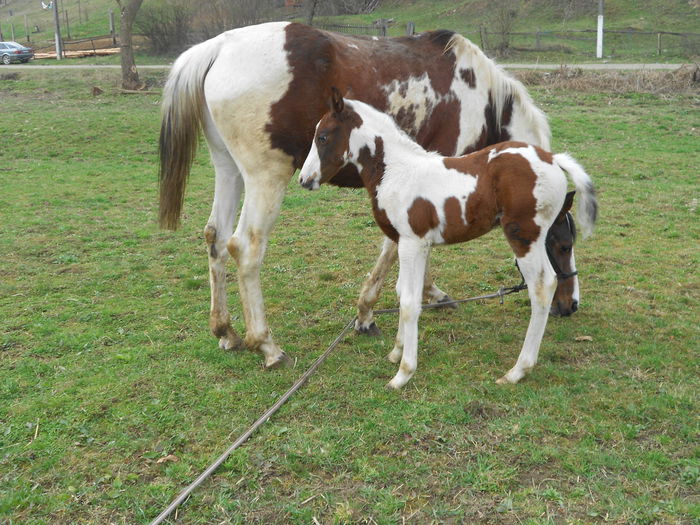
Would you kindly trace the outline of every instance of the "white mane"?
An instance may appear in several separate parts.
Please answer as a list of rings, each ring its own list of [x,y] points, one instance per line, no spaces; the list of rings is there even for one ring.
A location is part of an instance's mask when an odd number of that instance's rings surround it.
[[[482,50],[462,35],[454,34],[445,48],[445,52],[452,50],[457,58],[457,63],[462,60],[468,64],[477,72],[476,77],[480,79],[486,79],[491,88],[497,126],[500,126],[504,103],[510,95],[514,104],[513,112],[520,111],[527,122],[526,126],[533,136],[532,140],[526,140],[526,137],[513,137],[514,139],[532,142],[546,150],[550,150],[551,133],[546,116],[535,104],[522,83],[512,77],[484,54]]]

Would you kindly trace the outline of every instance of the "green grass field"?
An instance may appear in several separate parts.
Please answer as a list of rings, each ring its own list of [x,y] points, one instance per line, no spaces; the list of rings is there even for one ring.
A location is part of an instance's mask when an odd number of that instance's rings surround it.
[[[531,93],[551,118],[555,151],[569,150],[587,167],[599,189],[600,219],[594,236],[576,247],[582,290],[582,309],[570,319],[550,319],[536,369],[517,386],[501,387],[494,383],[515,361],[530,316],[526,295],[423,314],[420,321],[419,369],[412,381],[398,394],[383,388],[397,368],[384,358],[393,344],[396,316],[379,318],[384,338],[348,337],[305,387],[179,509],[177,523],[545,523],[697,523],[700,519],[698,308],[700,301],[698,179],[700,116],[699,94],[588,93],[538,87]],[[380,240],[363,191],[328,188],[309,194],[292,182],[262,270],[268,313],[274,336],[297,362],[295,368],[266,373],[255,352],[222,352],[208,332],[208,280],[202,229],[209,213],[214,180],[206,151],[200,151],[190,180],[182,228],[175,233],[158,230],[156,160],[160,100],[157,95],[118,96],[119,71],[66,73],[23,70],[17,78],[0,79],[0,185],[0,523],[147,523],[291,385],[354,315],[353,306],[361,281],[374,262]],[[519,281],[502,234],[494,232],[480,241],[432,252],[438,284],[456,298],[480,294]],[[243,329],[234,279],[231,275],[231,303],[235,327]],[[379,307],[394,306],[393,280],[387,286]],[[95,84],[106,93],[91,97]]]

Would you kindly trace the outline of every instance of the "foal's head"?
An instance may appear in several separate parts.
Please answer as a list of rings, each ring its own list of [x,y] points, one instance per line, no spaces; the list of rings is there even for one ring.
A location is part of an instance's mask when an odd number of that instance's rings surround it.
[[[546,243],[547,252],[554,270],[557,272],[558,284],[551,306],[550,313],[556,316],[569,316],[578,310],[579,290],[573,249],[576,237],[576,229],[573,217],[570,211],[573,203],[574,191],[567,194],[563,207],[547,234]]]
[[[342,168],[347,165],[352,156],[350,149],[350,136],[353,129],[358,128],[362,125],[362,119],[352,108],[350,104],[346,104],[340,92],[333,86],[330,102],[330,111],[325,114],[317,125],[311,149],[300,172],[299,182],[304,188],[312,190],[317,189],[321,183],[327,182]]]

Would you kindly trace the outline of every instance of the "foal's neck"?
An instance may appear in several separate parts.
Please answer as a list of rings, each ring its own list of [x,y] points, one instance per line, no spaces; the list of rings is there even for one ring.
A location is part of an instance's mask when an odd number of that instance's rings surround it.
[[[406,164],[407,169],[415,169],[416,165],[422,160],[435,155],[426,151],[397,126],[390,117],[372,110],[370,114],[362,115],[364,124],[359,132],[363,134],[365,139],[362,147],[360,148],[356,163],[363,183],[370,193],[380,184],[386,174],[388,165]]]

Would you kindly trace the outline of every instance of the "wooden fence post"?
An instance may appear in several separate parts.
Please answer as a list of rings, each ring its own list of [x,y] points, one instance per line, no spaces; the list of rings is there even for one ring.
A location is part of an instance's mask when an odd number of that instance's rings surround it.
[[[67,35],[67,37],[70,41],[71,37],[69,22],[68,11],[64,9],[64,14],[65,24]]]
[[[407,23],[406,32],[409,37],[415,34],[415,24],[413,21],[410,21]]]
[[[26,14],[24,16],[24,25],[26,38],[28,43],[30,43],[31,42],[29,29],[28,28],[28,18]]]
[[[109,11],[109,22],[110,34],[112,38],[114,48],[115,47],[117,46],[116,40],[115,25],[114,12],[111,8]]]
[[[486,32],[484,27],[483,25],[479,27],[480,31],[480,35],[481,49],[485,52],[487,51],[487,47]]]

